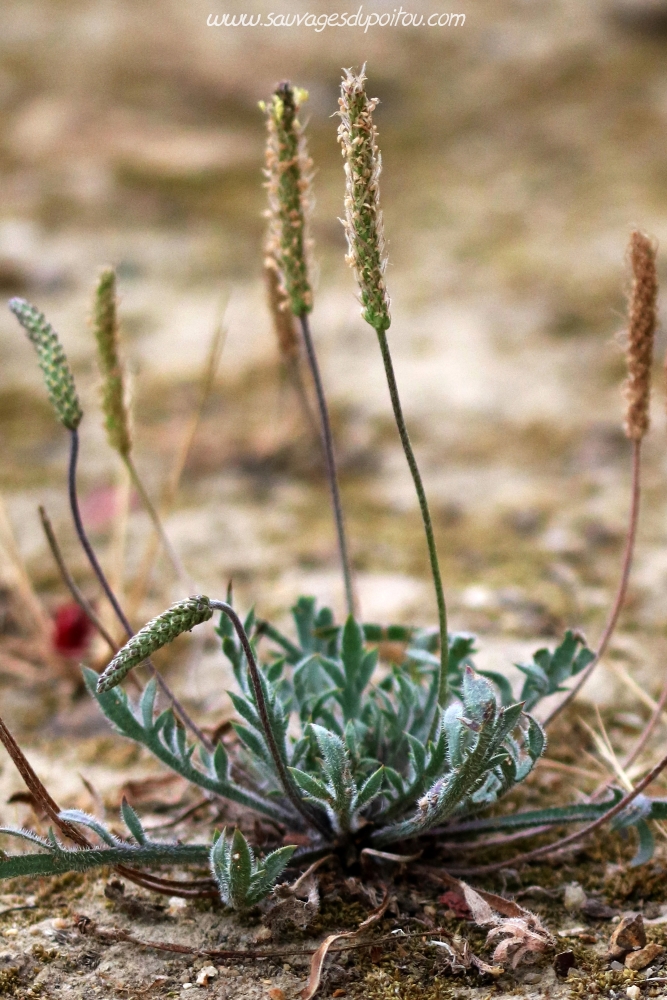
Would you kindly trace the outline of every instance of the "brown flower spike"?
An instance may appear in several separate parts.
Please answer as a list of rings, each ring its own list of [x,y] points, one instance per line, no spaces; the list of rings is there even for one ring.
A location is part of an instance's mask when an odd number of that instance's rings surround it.
[[[624,388],[624,394],[626,402],[625,431],[628,438],[634,441],[641,440],[649,428],[650,379],[652,363],[654,338],[657,320],[657,301],[656,248],[646,235],[635,230],[630,237],[629,255],[633,276],[629,305],[629,322],[627,352],[628,375]]]
[[[311,243],[307,230],[312,200],[310,196],[312,164],[307,152],[303,129],[298,118],[299,107],[307,98],[308,93],[285,82],[278,86],[269,103],[260,105],[266,113],[268,133],[265,170],[269,200],[269,233],[267,250],[278,266],[284,289],[294,315],[300,317],[311,311],[313,302],[309,273],[309,258]]]
[[[299,348],[299,342],[294,317],[285,291],[282,285],[278,266],[273,256],[266,256],[264,264],[264,271],[267,299],[273,325],[281,356],[288,362],[298,356]]]

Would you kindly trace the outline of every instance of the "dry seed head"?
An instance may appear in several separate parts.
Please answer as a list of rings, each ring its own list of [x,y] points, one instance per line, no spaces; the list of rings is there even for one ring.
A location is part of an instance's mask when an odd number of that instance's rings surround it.
[[[201,594],[176,603],[167,610],[149,622],[133,636],[111,661],[98,679],[97,688],[98,692],[108,691],[120,683],[130,670],[148,658],[153,652],[170,643],[179,635],[210,619],[213,613],[209,598]]]
[[[309,276],[309,259],[311,244],[308,234],[308,222],[311,211],[311,180],[312,162],[308,156],[302,127],[297,116],[301,105],[307,98],[306,92],[285,82],[279,85],[268,104],[261,105],[267,116],[266,174],[269,205],[268,216],[270,220],[267,251],[276,261],[285,293],[295,316],[302,316],[312,310],[312,292]]]
[[[649,425],[650,380],[655,332],[657,321],[657,301],[656,248],[646,235],[635,230],[631,235],[628,253],[633,276],[632,287],[629,302],[629,320],[627,350],[628,375],[624,388],[626,404],[625,433],[632,441],[639,441],[647,432]]]
[[[379,179],[381,171],[381,156],[377,144],[377,131],[373,121],[373,113],[379,99],[369,99],[365,93],[365,66],[357,76],[348,69],[343,77],[339,102],[341,123],[338,130],[338,137],[345,160],[346,193],[344,226],[348,244],[347,261],[354,269],[361,292],[362,314],[365,320],[377,330],[386,330],[390,325],[390,302],[384,279],[387,260],[385,255],[382,214],[379,199]]]
[[[43,372],[49,397],[60,421],[70,432],[76,430],[83,416],[78,398],[74,381],[66,356],[56,333],[41,312],[25,300],[20,298],[12,298],[9,303],[9,307],[24,328],[38,355],[39,364]]]
[[[101,272],[95,293],[93,325],[98,348],[98,358],[103,379],[102,392],[102,406],[105,417],[105,425],[110,445],[124,458],[130,455],[132,444],[128,412],[125,400],[125,392],[123,371],[119,356],[118,328],[115,271],[109,267]]]
[[[280,352],[283,358],[287,360],[293,359],[298,353],[299,343],[293,314],[290,308],[289,301],[282,284],[277,264],[273,257],[267,256],[264,262],[264,271],[268,304]]]

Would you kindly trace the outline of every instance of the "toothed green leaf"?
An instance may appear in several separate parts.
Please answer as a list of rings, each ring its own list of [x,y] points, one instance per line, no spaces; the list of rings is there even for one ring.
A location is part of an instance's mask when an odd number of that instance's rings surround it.
[[[121,805],[121,813],[125,824],[133,836],[137,843],[142,844],[146,843],[147,837],[140,820],[136,812],[130,805],[124,796]]]
[[[384,778],[384,768],[380,767],[375,773],[371,775],[359,790],[356,803],[356,808],[361,809],[371,802],[381,791]]]
[[[305,772],[295,768],[291,767],[288,769],[297,783],[309,796],[313,798],[329,804],[333,803],[334,797],[324,784],[320,780]]]

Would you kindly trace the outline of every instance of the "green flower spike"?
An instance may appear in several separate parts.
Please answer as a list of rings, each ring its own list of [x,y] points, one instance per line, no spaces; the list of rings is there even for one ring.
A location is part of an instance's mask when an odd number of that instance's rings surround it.
[[[210,619],[214,615],[208,596],[198,595],[176,603],[167,610],[150,621],[126,643],[109,664],[97,681],[97,690],[101,693],[108,691],[117,686],[130,671],[157,650],[170,643],[181,634]]]
[[[25,300],[20,298],[13,298],[9,303],[9,307],[26,331],[37,352],[40,366],[43,372],[49,397],[56,411],[59,420],[69,431],[75,431],[80,423],[83,415],[78,398],[74,381],[66,356],[56,333],[41,312]]]
[[[381,171],[381,157],[377,144],[377,130],[373,122],[373,112],[378,103],[378,98],[369,99],[365,90],[365,74],[363,68],[358,77],[348,69],[342,83],[339,102],[341,123],[338,130],[338,137],[345,160],[346,193],[344,226],[348,244],[347,262],[354,268],[361,294],[363,319],[378,331],[389,329],[391,321],[389,307],[390,303],[384,279],[384,274],[387,262],[384,250],[383,223],[379,200],[379,179]]]
[[[110,445],[124,458],[130,454],[132,445],[128,414],[125,399],[123,371],[119,356],[117,307],[116,302],[116,277],[113,268],[105,268],[100,274],[95,296],[93,325],[98,348],[99,365],[104,380],[102,390],[102,406],[105,417],[105,425]]]

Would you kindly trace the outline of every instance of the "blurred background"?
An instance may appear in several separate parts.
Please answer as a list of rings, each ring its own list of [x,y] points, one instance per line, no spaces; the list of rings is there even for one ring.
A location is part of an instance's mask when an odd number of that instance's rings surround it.
[[[453,626],[480,634],[480,664],[500,670],[577,625],[595,642],[616,586],[629,502],[629,446],[622,433],[623,331],[628,234],[635,225],[667,243],[667,18],[657,0],[460,0],[466,24],[447,28],[207,28],[208,14],[275,11],[265,0],[233,9],[214,0],[4,0],[0,21],[0,293],[24,295],[45,311],[64,340],[83,402],[81,477],[84,517],[107,569],[139,625],[180,594],[168,565],[159,555],[143,589],[136,586],[152,531],[102,430],[94,346],[88,320],[95,277],[103,263],[118,267],[124,348],[133,392],[136,461],[154,499],[172,493],[165,523],[171,539],[201,591],[222,597],[231,577],[239,606],[282,621],[299,592],[313,593],[343,612],[334,536],[319,454],[280,362],[262,285],[264,119],[257,105],[285,77],[308,89],[308,141],[316,164],[313,232],[318,275],[313,328],[334,419],[344,501],[363,614],[366,620],[435,622],[421,521],[393,421],[374,334],[361,320],[341,225],[343,179],[335,116],[341,67],[367,65],[370,95],[377,95],[393,321],[390,334],[401,392],[433,508]],[[54,650],[48,617],[69,601],[43,537],[36,507],[45,503],[77,581],[107,615],[73,535],[66,506],[67,436],[51,414],[32,349],[8,309],[0,311],[1,602],[0,671],[3,713],[19,730],[87,738],[105,726],[85,698],[72,701],[79,657]],[[604,704],[620,694],[633,707],[623,669],[650,692],[659,687],[667,644],[667,477],[661,332],[636,572],[619,634],[587,694]],[[181,694],[209,721],[228,711],[225,669],[212,632],[202,631],[163,660]],[[225,343],[210,390],[204,392],[211,341],[222,321]],[[284,13],[334,13],[341,5],[290,0]],[[27,575],[47,613],[41,625],[31,609]],[[428,14],[439,5],[413,0],[405,9]],[[377,0],[364,9],[391,12],[394,5]]]

